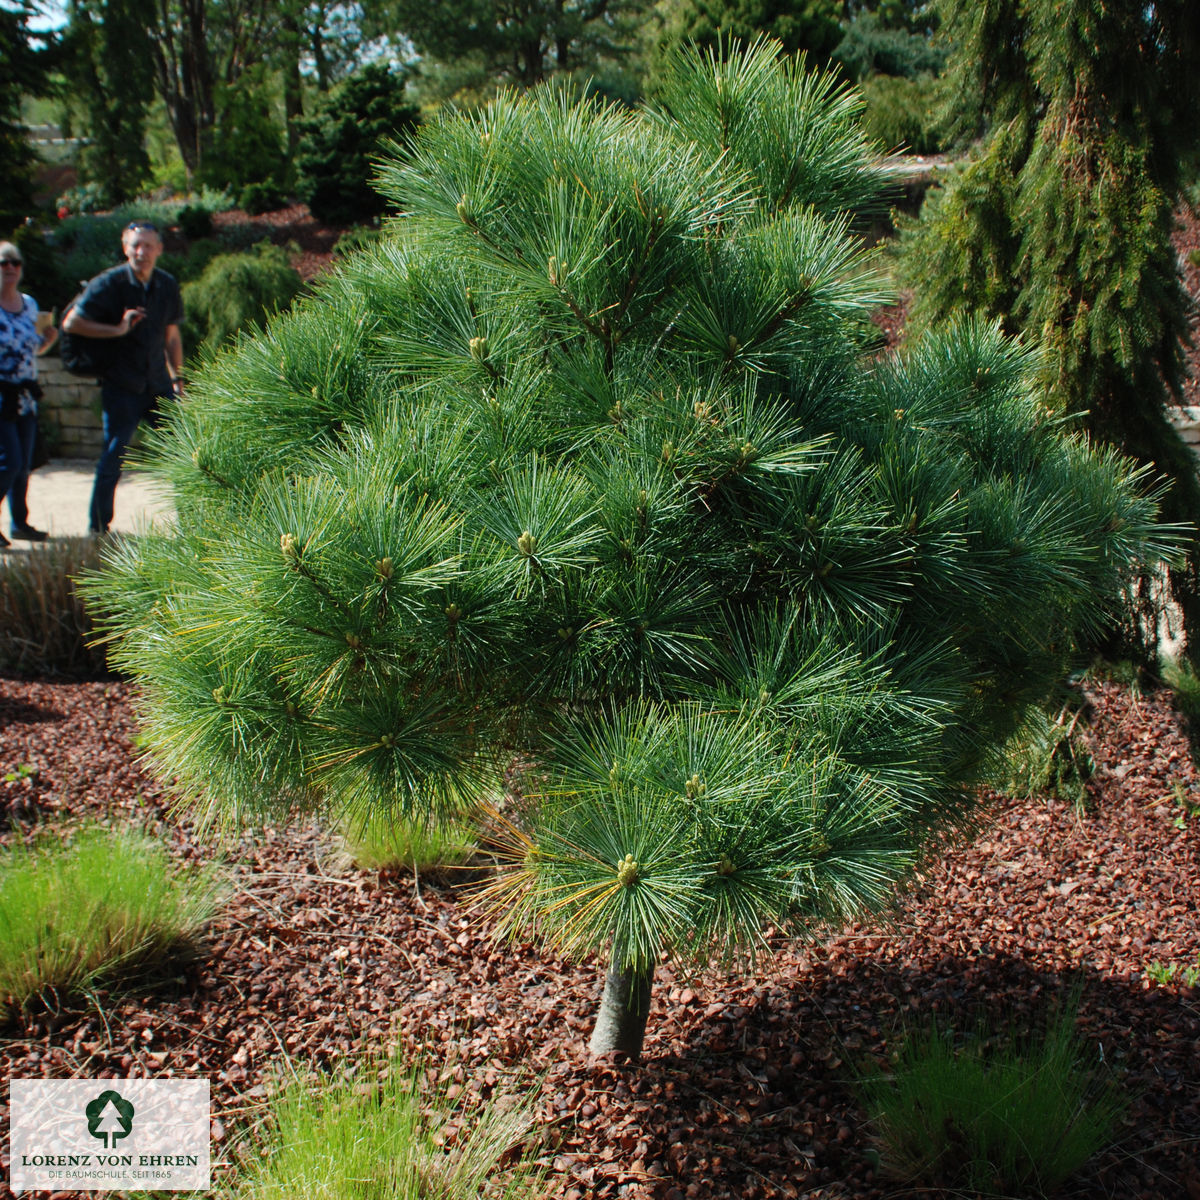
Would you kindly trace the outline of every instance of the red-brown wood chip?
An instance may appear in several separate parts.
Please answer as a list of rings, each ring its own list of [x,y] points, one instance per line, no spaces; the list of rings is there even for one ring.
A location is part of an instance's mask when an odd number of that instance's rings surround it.
[[[1200,823],[1178,801],[1200,802],[1200,786],[1181,718],[1166,691],[1134,697],[1114,684],[1091,685],[1091,752],[1098,764],[1086,812],[1049,799],[995,800],[975,844],[949,852],[909,893],[890,928],[862,924],[808,945],[775,940],[752,974],[691,976],[661,967],[643,1063],[590,1062],[585,1045],[600,985],[596,964],[570,964],[528,945],[495,945],[487,922],[471,911],[469,886],[439,886],[337,867],[329,838],[314,826],[263,829],[223,848],[237,886],[200,959],[175,980],[123,994],[99,993],[99,1007],[38,1011],[2,1032],[0,1077],[205,1074],[213,1085],[215,1156],[266,1097],[284,1056],[323,1067],[368,1046],[424,1053],[452,1087],[484,1095],[515,1076],[538,1081],[540,1154],[554,1173],[550,1195],[581,1198],[868,1198],[904,1194],[872,1172],[871,1138],[852,1086],[854,1069],[885,1054],[902,1027],[936,1019],[969,1028],[981,1010],[1020,1027],[1080,985],[1079,1029],[1133,1101],[1118,1141],[1062,1193],[1074,1197],[1163,1198],[1196,1194],[1200,1141],[1200,989],[1151,983],[1151,963],[1195,965],[1200,957],[1196,893]],[[209,860],[219,853],[169,812],[168,793],[137,767],[129,687],[119,683],[34,683],[0,679],[0,776],[25,763],[37,772],[0,785],[0,839],[8,843],[35,827],[66,830],[83,817],[143,824],[160,835],[180,859]]]

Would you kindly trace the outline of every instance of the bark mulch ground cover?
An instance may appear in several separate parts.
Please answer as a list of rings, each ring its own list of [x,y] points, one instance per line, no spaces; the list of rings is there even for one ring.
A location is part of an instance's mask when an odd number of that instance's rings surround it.
[[[204,1074],[211,1077],[216,1157],[260,1107],[285,1056],[323,1069],[369,1045],[396,1042],[464,1089],[484,1093],[520,1074],[540,1088],[539,1129],[553,1197],[850,1199],[936,1194],[890,1185],[873,1171],[872,1142],[852,1085],[855,1067],[886,1055],[904,1025],[918,1026],[931,1017],[967,1030],[984,1008],[995,1023],[1024,1026],[1078,984],[1080,1031],[1134,1101],[1119,1137],[1064,1193],[1076,1197],[1200,1198],[1200,989],[1152,984],[1146,969],[1153,963],[1195,964],[1200,956],[1196,885],[1200,863],[1200,785],[1182,719],[1165,690],[1139,696],[1113,684],[1090,685],[1090,750],[1098,765],[1085,812],[1053,799],[995,800],[974,843],[951,850],[920,879],[888,926],[864,924],[807,944],[776,942],[754,969],[731,976],[660,969],[644,1060],[638,1067],[588,1059],[586,1041],[601,979],[594,963],[570,964],[529,945],[493,944],[488,921],[472,909],[470,888],[340,867],[330,837],[311,824],[266,828],[223,847],[235,889],[199,957],[172,979],[96,996],[96,1004],[42,1008],[0,1032],[0,1077]],[[161,835],[180,859],[208,859],[217,852],[171,811],[165,788],[139,770],[127,684],[0,681],[0,777],[24,763],[35,771],[0,785],[0,839],[11,841],[35,828],[65,830],[84,817],[143,824]]]
[[[213,214],[213,224],[217,232],[239,226],[252,227],[273,243],[293,247],[292,264],[306,282],[328,271],[332,267],[336,242],[347,231],[343,228],[326,225],[315,219],[305,204],[294,204],[281,209],[255,215],[248,214],[240,210],[231,210]]]

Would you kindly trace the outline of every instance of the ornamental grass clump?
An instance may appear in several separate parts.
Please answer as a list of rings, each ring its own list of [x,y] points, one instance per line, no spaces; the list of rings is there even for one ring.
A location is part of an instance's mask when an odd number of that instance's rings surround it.
[[[1076,1030],[1074,1009],[1058,1014],[1044,1030],[1005,1040],[983,1027],[966,1040],[934,1025],[904,1039],[892,1071],[865,1079],[860,1087],[881,1145],[881,1165],[890,1176],[924,1186],[965,1189],[975,1194],[1024,1197],[1050,1195],[1108,1143],[1127,1104]]]
[[[866,354],[882,289],[854,220],[877,197],[882,177],[853,92],[765,43],[677,55],[656,107],[635,112],[544,88],[502,96],[476,114],[443,114],[379,172],[382,190],[407,212],[309,298],[206,366],[157,445],[156,471],[174,495],[178,527],[114,546],[91,592],[107,613],[113,661],[138,679],[144,735],[159,769],[227,821],[316,807],[342,814],[451,813],[498,794],[513,759],[535,763],[545,785],[498,832],[511,863],[487,896],[502,929],[603,958],[610,972],[594,1049],[640,1051],[656,965],[665,957],[732,967],[764,947],[764,929],[797,936],[884,908],[942,833],[970,824],[977,768],[1063,676],[1075,630],[1103,619],[1133,564],[1168,550],[1145,478],[1054,419],[1032,384],[1030,353],[991,325],[965,320],[932,332],[897,359]]]
[[[454,869],[465,866],[478,852],[478,834],[469,821],[456,817],[436,819],[421,818],[413,814],[403,815],[374,814],[365,820],[350,822],[341,834],[342,848],[347,858],[361,870],[410,871],[417,875],[448,876]]]
[[[222,1193],[231,1200],[370,1200],[386,1197],[390,1200],[531,1200],[542,1195],[542,1174],[533,1163],[529,1147],[532,1119],[530,1099],[504,1090],[473,1106],[451,1098],[445,1085],[428,1085],[421,1067],[407,1068],[395,1057],[380,1067],[368,1062],[355,1071],[319,1083],[297,1077],[270,1102],[263,1122],[242,1145],[238,1169]]]
[[[84,676],[99,676],[108,673],[103,648],[89,644],[95,624],[76,588],[76,580],[81,572],[98,567],[101,558],[95,538],[58,538],[20,553],[12,552],[0,557],[0,668],[24,674]]]
[[[219,905],[221,888],[214,872],[174,868],[160,842],[134,831],[113,831],[89,825],[65,841],[46,836],[30,847],[19,844],[0,853],[0,1010],[6,1018],[40,998],[61,1000],[77,997],[101,982],[111,982],[158,967],[189,952]]]

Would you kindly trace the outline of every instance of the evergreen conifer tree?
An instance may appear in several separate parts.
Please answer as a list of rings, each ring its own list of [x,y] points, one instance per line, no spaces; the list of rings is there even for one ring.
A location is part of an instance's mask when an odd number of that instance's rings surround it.
[[[157,469],[176,497],[178,529],[116,544],[92,593],[110,617],[115,663],[139,678],[145,734],[162,771],[229,817],[314,805],[378,813],[435,812],[492,793],[516,754],[534,760],[545,785],[526,807],[501,809],[512,863],[490,892],[502,928],[533,930],[569,952],[600,954],[610,970],[592,1047],[639,1052],[656,964],[664,958],[732,964],[763,946],[767,928],[798,934],[884,907],[938,833],[970,820],[974,772],[1060,676],[1073,629],[1103,617],[1132,563],[1165,550],[1136,472],[1052,420],[1030,385],[1031,356],[989,324],[963,320],[929,336],[896,362],[863,358],[879,286],[850,214],[876,196],[880,178],[851,93],[762,43],[718,54],[680,53],[656,108],[636,113],[542,89],[425,126],[409,155],[382,167],[383,188],[411,209],[313,296],[204,368],[157,450]]]
[[[1134,0],[942,0],[938,6],[952,49],[946,94],[960,139],[983,137],[965,164],[929,196],[921,222],[908,228],[904,258],[918,324],[935,324],[963,311],[984,314],[1042,348],[1040,379],[1057,411],[1084,416],[1090,433],[1172,480],[1163,513],[1179,523],[1200,519],[1200,489],[1195,460],[1166,416],[1166,404],[1180,393],[1190,307],[1171,241],[1176,212],[1200,152],[1200,72],[1200,7],[1187,0],[1145,3]],[[1200,646],[1200,543],[1191,539],[1185,563],[1169,572],[1171,597],[1181,606],[1189,641]],[[1151,652],[1154,638],[1154,572],[1148,567],[1137,582],[1141,622],[1128,622],[1127,634]]]

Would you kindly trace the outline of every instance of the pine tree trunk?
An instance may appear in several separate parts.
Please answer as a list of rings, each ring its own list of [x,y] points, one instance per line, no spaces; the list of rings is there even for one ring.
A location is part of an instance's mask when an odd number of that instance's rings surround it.
[[[641,970],[614,965],[619,956],[614,955],[614,964],[607,973],[604,989],[590,1045],[593,1054],[619,1051],[634,1059],[640,1056],[649,1013],[654,966]]]

